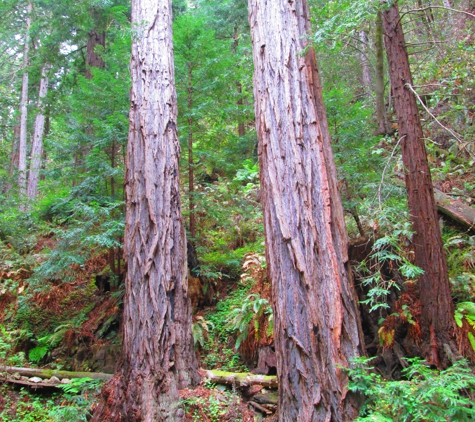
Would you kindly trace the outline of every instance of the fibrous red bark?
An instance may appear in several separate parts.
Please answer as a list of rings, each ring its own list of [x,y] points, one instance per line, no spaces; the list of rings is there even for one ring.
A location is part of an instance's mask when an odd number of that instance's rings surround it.
[[[421,324],[424,345],[423,352],[430,362],[443,367],[450,362],[444,354],[444,343],[454,349],[453,339],[455,334],[454,306],[451,294],[447,268],[446,258],[444,253],[433,189],[416,98],[408,87],[413,85],[412,78],[397,1],[383,11],[383,24],[391,84],[394,98],[394,103],[398,119],[399,135],[401,139],[402,156],[405,169],[405,181],[409,208],[414,234],[412,241],[415,252],[415,265],[423,269],[425,273],[418,279],[422,309]]]
[[[271,1],[249,0],[249,19],[253,42],[255,111],[259,145],[260,174],[266,236],[266,251],[268,275],[272,283],[273,304],[275,320],[274,332],[279,386],[279,421],[337,421],[354,419],[358,415],[359,398],[348,391],[346,374],[343,368],[349,366],[349,360],[359,355],[362,349],[358,310],[348,270],[347,237],[342,207],[336,183],[336,173],[314,51],[307,43],[306,36],[309,32],[308,7],[306,1],[275,0]]]
[[[131,62],[132,87],[126,180],[126,228],[124,242],[124,252],[127,269],[124,304],[123,341],[120,361],[114,377],[103,389],[101,402],[92,421],[178,421],[185,414],[179,407],[178,389],[195,384],[199,381],[191,331],[191,307],[187,290],[186,240],[179,195],[179,145],[176,129],[177,114],[171,29],[171,0],[134,0],[132,4],[132,19],[135,26]]]

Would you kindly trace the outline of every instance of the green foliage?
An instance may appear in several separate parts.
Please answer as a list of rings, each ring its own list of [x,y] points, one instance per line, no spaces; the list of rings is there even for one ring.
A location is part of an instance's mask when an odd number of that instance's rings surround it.
[[[457,304],[454,316],[455,320],[460,329],[463,325],[464,318],[474,331],[475,329],[475,303],[471,302],[461,302]],[[469,339],[471,346],[475,352],[475,337],[472,332],[468,332],[467,335]]]
[[[35,270],[32,280],[38,288],[46,285],[45,281],[52,280],[73,281],[75,277],[75,266],[82,267],[86,261],[92,257],[94,253],[104,252],[112,248],[121,247],[120,239],[123,235],[125,225],[122,201],[112,201],[105,197],[94,197],[93,187],[99,179],[92,180],[88,179],[68,196],[53,206],[49,212],[54,213],[55,218],[64,218],[63,225],[52,230],[58,240],[58,244]],[[85,183],[90,181],[91,185]]]
[[[237,417],[237,412],[235,408],[239,402],[239,396],[233,391],[224,390],[211,383],[209,383],[204,386],[210,389],[210,395],[207,397],[193,397],[182,401],[181,403],[184,407],[187,414],[191,416],[193,421],[203,421],[205,416],[207,421],[218,422],[226,419],[226,417],[230,413]]]
[[[210,321],[206,321],[203,317],[199,316],[194,319],[192,326],[192,333],[194,341],[195,346],[198,345],[203,348],[204,346],[210,330],[214,329],[214,325]]]
[[[240,284],[238,288],[230,293],[227,298],[218,302],[213,312],[206,314],[205,319],[208,331],[207,338],[203,346],[204,352],[202,359],[204,367],[209,368],[220,368],[224,370],[247,370],[242,363],[234,348],[228,348],[228,344],[235,331],[229,326],[227,319],[232,309],[240,305],[244,299],[248,296],[248,292],[251,286],[248,284]]]
[[[17,404],[16,413],[16,418],[8,419],[9,421],[14,422],[35,422],[39,421],[44,422],[48,422],[51,420],[49,417],[48,407],[54,405],[54,402],[51,400],[41,400],[40,398],[30,394],[24,390],[20,391],[21,401]],[[2,416],[0,413],[0,417]]]
[[[475,408],[473,404],[473,395],[475,391],[475,377],[467,365],[465,361],[459,361],[447,369],[440,372],[429,368],[421,359],[408,359],[409,366],[403,370],[403,381],[386,381],[369,365],[372,358],[357,358],[353,363],[352,367],[348,371],[350,379],[349,388],[353,391],[358,391],[366,396],[366,400],[361,410],[360,417],[356,421],[448,421],[463,421],[472,420],[475,416]]]
[[[20,330],[8,331],[4,326],[0,324],[0,364],[8,365],[13,366],[21,366],[26,362],[25,354],[22,352],[13,353],[16,345],[19,341],[28,337],[28,333],[26,333]]]
[[[238,349],[242,341],[248,337],[250,323],[254,326],[257,335],[259,332],[259,318],[263,315],[267,315],[268,321],[268,326],[269,334],[271,334],[273,330],[273,310],[267,299],[261,298],[259,294],[251,294],[245,298],[241,306],[233,309],[227,319],[228,326],[234,331],[238,331],[238,336],[235,344],[235,348]]]
[[[373,246],[370,258],[360,264],[358,269],[363,277],[362,281],[365,286],[370,286],[367,297],[362,303],[370,305],[370,313],[381,308],[389,308],[386,299],[392,289],[400,289],[397,280],[384,273],[384,264],[394,265],[406,280],[416,280],[424,271],[410,262],[402,246],[403,242],[410,240],[412,236],[411,224],[407,222],[406,223],[396,224],[392,232],[376,240]]]
[[[29,360],[34,363],[39,363],[47,356],[50,351],[56,347],[63,341],[66,331],[72,327],[71,323],[68,323],[57,326],[52,334],[48,334],[42,337],[38,338],[36,346],[29,351],[28,356]]]

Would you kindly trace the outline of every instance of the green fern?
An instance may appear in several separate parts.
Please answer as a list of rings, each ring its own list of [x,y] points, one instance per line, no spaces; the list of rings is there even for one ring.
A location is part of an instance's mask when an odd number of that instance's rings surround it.
[[[231,329],[239,332],[235,345],[235,349],[239,349],[242,342],[244,340],[249,336],[249,329],[251,322],[254,326],[256,334],[259,330],[259,319],[263,314],[267,314],[269,322],[267,332],[269,334],[273,328],[273,311],[267,299],[262,298],[257,294],[251,294],[246,297],[241,307],[237,307],[232,310],[229,317],[227,319],[227,324]]]

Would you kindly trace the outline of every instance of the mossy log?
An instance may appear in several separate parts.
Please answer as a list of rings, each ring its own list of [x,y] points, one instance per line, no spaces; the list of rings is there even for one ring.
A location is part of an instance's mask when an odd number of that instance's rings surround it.
[[[205,370],[205,377],[209,379],[210,381],[215,383],[222,384],[234,385],[238,387],[247,387],[253,385],[260,385],[264,387],[277,388],[278,385],[276,376],[266,375],[258,375],[247,373],[236,373],[214,370]]]
[[[434,194],[438,210],[442,213],[461,225],[468,230],[475,233],[475,208],[460,200],[455,199],[435,188],[434,189]]]
[[[5,373],[9,374],[13,374],[17,373],[21,376],[33,377],[35,376],[41,378],[48,379],[54,376],[60,379],[69,378],[67,379],[78,378],[83,378],[102,379],[107,380],[112,378],[112,374],[101,373],[87,372],[64,371],[60,370],[44,369],[28,368],[5,366],[0,366],[0,374]]]
[[[272,376],[258,375],[247,373],[236,373],[214,370],[204,370],[204,376],[214,383],[223,384],[234,385],[238,387],[247,387],[253,385],[260,385],[264,387],[277,388],[277,376]],[[60,370],[27,368],[4,366],[0,366],[0,374],[18,374],[21,376],[36,377],[48,379],[54,376],[60,379],[87,378],[108,380],[113,376],[112,374],[88,372],[62,371]]]

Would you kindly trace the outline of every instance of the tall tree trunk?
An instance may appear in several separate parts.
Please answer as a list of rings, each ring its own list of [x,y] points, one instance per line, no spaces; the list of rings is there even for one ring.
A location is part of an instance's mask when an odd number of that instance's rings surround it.
[[[273,304],[275,319],[274,331],[279,385],[279,421],[331,421],[353,420],[358,414],[359,398],[348,390],[344,367],[348,367],[348,361],[362,353],[362,341],[356,298],[348,270],[347,236],[343,211],[337,187],[336,174],[314,51],[306,40],[310,30],[307,1],[291,2],[284,0],[265,1],[249,0],[249,18],[253,44],[255,109],[259,146],[260,174],[266,236],[266,251],[268,275],[272,283]]]
[[[9,170],[10,176],[14,174],[15,170],[18,170],[19,158],[19,145],[20,131],[20,127],[19,118],[16,125],[15,123],[12,142],[12,151],[10,159],[10,172]]]
[[[19,146],[20,126],[18,121],[18,124],[15,124],[13,134],[11,151],[9,167],[9,176],[13,176],[15,172],[18,168],[18,162],[19,156],[18,152],[19,150]],[[9,179],[5,185],[2,191],[5,194],[10,190],[13,185]]]
[[[136,29],[133,37],[131,64],[132,87],[126,180],[126,223],[124,252],[127,268],[125,288],[123,327],[123,343],[120,360],[113,379],[103,388],[102,399],[93,417],[92,421],[178,421],[184,416],[184,411],[178,407],[179,402],[178,389],[195,384],[199,381],[191,331],[191,306],[187,289],[186,237],[181,213],[179,175],[179,143],[176,130],[177,111],[174,78],[170,0],[133,0],[132,5],[132,23]]]
[[[20,128],[18,166],[18,182],[20,197],[25,198],[27,191],[26,159],[27,157],[27,116],[28,94],[28,81],[29,77],[28,73],[28,69],[30,34],[31,20],[32,4],[30,1],[27,6],[25,37],[25,41],[23,53],[23,71],[22,86],[20,104]],[[20,208],[23,209],[22,205]]]
[[[43,151],[43,140],[45,124],[44,101],[48,91],[48,74],[49,66],[45,65],[42,70],[42,75],[40,80],[40,84],[38,102],[38,112],[35,121],[33,140],[30,161],[30,168],[28,178],[28,185],[27,192],[28,198],[32,199],[36,198],[39,178],[39,171],[41,168],[41,162]]]
[[[388,133],[388,126],[384,96],[385,87],[384,80],[384,60],[383,39],[383,35],[381,11],[377,12],[375,27],[376,25],[375,38],[376,64],[375,85],[376,107],[377,120],[378,124],[377,134],[383,135]]]
[[[192,116],[193,98],[193,91],[192,80],[193,74],[192,63],[188,63],[188,84],[187,88],[188,94],[187,101],[188,113],[188,117],[187,121],[188,125],[188,174],[189,182],[188,186],[189,202],[189,228],[191,240],[194,245],[196,238],[196,217],[195,212],[194,189],[194,173],[193,150],[193,120]]]
[[[413,84],[397,2],[383,12],[383,23],[387,56],[396,112],[398,118],[399,136],[403,139],[401,143],[403,161],[405,168],[405,179],[410,215],[415,233],[412,240],[415,250],[415,264],[424,270],[424,274],[419,278],[420,297],[422,310],[421,325],[424,344],[423,353],[432,362],[438,366],[448,365],[448,360],[444,353],[444,343],[454,349],[453,341],[455,333],[454,308],[449,283],[446,258],[444,253],[433,189],[416,98],[405,84]]]
[[[102,19],[99,13],[93,9],[90,13],[91,18],[96,22],[99,22],[97,26],[92,30],[88,32],[88,36],[86,49],[85,78],[91,80],[93,76],[91,69],[94,68],[105,68],[105,63],[101,55],[97,52],[96,47],[100,46],[104,48],[106,41],[106,31],[98,28],[102,26],[100,23]],[[74,164],[75,176],[72,181],[72,185],[73,187],[77,185],[79,181],[78,172],[82,166],[84,168],[84,158],[91,149],[90,145],[81,144],[76,151],[74,157]],[[86,133],[89,135],[93,135],[94,131],[90,127],[85,129]]]
[[[237,24],[234,27],[233,41],[233,45],[232,49],[234,54],[237,55],[237,50],[239,43],[239,28]],[[238,101],[237,99],[238,110],[241,110],[244,103],[242,95],[242,85],[240,81],[236,81],[236,85],[238,93]],[[239,118],[238,125],[238,136],[241,137],[245,135],[245,124]]]
[[[360,58],[362,66],[362,79],[364,90],[365,90],[365,94],[369,94],[371,92],[372,82],[370,69],[370,65],[367,53],[368,49],[368,36],[366,30],[361,30],[359,33],[360,42],[361,46]]]

